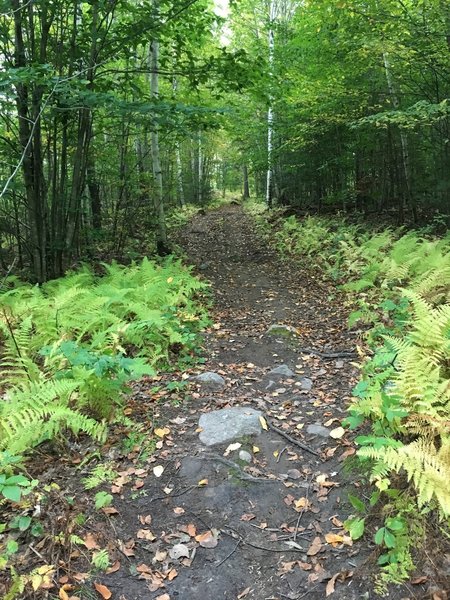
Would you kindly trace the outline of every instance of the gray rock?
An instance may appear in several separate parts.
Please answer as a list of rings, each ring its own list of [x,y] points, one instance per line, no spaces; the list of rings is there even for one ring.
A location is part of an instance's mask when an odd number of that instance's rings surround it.
[[[289,479],[296,480],[300,479],[302,477],[302,473],[297,469],[293,468],[294,469],[290,469],[287,471],[287,475]]]
[[[297,330],[293,327],[288,325],[280,324],[272,324],[269,328],[265,334],[277,337],[281,337],[292,338],[297,336]]]
[[[285,377],[295,377],[295,373],[285,364],[282,364],[271,370],[268,374],[270,376],[279,375]]]
[[[217,388],[225,386],[225,381],[223,377],[218,374],[214,372],[210,372],[208,371],[193,377],[193,380],[199,382],[204,385],[210,387],[215,387]]]
[[[302,390],[309,391],[312,389],[313,385],[313,381],[310,379],[306,377],[304,377],[300,379],[300,386]]]
[[[242,450],[239,453],[239,459],[242,461],[249,463],[252,461],[252,456],[248,451]]]
[[[313,435],[317,435],[321,437],[329,437],[329,430],[325,427],[320,424],[315,423],[317,424],[312,424],[308,425],[307,430],[306,428],[307,433]]]
[[[261,433],[262,429],[260,421],[261,412],[248,407],[231,407],[202,414],[199,421],[199,425],[202,429],[199,438],[202,443],[208,446],[229,442],[245,435],[256,435]]]

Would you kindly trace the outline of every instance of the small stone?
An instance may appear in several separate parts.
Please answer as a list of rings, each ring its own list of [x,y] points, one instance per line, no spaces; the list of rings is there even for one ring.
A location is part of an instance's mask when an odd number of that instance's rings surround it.
[[[309,391],[311,390],[313,386],[313,382],[310,378],[304,377],[300,379],[300,386],[302,390]]]
[[[200,374],[192,378],[196,381],[206,386],[213,387],[225,387],[225,381],[223,377],[218,374],[214,372],[209,372],[209,371]]]
[[[295,377],[295,374],[286,364],[282,364],[271,370],[268,374],[270,376],[279,375],[285,377]]]
[[[340,360],[337,360],[335,364],[335,368],[340,369],[342,369],[344,366],[344,361]]]
[[[297,330],[293,327],[288,325],[280,324],[274,324],[269,327],[265,335],[269,335],[277,337],[281,337],[292,338],[297,336]]]
[[[316,423],[317,424],[312,424],[308,425],[307,430],[306,428],[307,433],[313,435],[317,435],[321,437],[329,437],[329,429],[321,425]]]
[[[248,452],[244,450],[241,450],[239,453],[239,459],[242,461],[249,463],[252,461],[252,455]]]
[[[290,469],[287,471],[287,475],[289,479],[296,480],[300,479],[302,477],[302,473],[297,469]]]

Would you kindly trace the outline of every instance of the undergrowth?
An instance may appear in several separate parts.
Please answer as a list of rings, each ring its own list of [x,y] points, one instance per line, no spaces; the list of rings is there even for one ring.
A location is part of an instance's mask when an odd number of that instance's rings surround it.
[[[108,423],[121,416],[121,408],[130,380],[161,370],[197,361],[197,333],[208,323],[203,301],[207,287],[177,260],[167,260],[161,264],[145,259],[126,268],[117,264],[103,264],[103,276],[96,275],[88,266],[40,286],[29,285],[11,276],[4,284],[5,291],[0,295],[0,327],[1,345],[0,368],[2,375],[0,410],[0,505],[20,502],[39,485],[27,476],[24,461],[34,448],[44,442],[64,441],[70,431],[73,436],[83,432],[101,443],[106,439]],[[13,522],[0,524],[0,571],[9,569],[13,583],[7,598],[15,598],[31,580],[40,574],[17,575],[10,561],[18,550]]]
[[[384,525],[376,531],[375,542],[380,546],[378,591],[382,592],[388,583],[405,581],[413,568],[412,549],[420,544],[421,521],[433,514],[448,528],[450,513],[450,499],[448,484],[450,480],[450,235],[440,238],[431,238],[426,230],[405,232],[401,229],[370,229],[363,224],[347,223],[345,219],[310,216],[298,221],[297,217],[282,218],[282,211],[268,215],[261,204],[249,204],[247,209],[256,219],[258,225],[282,254],[316,264],[345,291],[349,300],[355,307],[349,318],[349,327],[365,323],[368,352],[361,366],[361,378],[356,388],[344,425],[352,429],[364,428],[367,433],[356,438],[358,458],[374,486],[371,505],[383,507]],[[363,535],[365,526],[365,504],[354,500],[358,514],[348,520],[347,527],[355,540]],[[397,489],[398,475],[404,475],[410,485],[405,489]]]

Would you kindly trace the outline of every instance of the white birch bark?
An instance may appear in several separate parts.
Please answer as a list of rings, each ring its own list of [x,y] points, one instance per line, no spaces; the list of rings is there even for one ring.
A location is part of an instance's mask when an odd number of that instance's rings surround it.
[[[268,207],[272,206],[273,171],[273,104],[273,98],[271,94],[269,97],[269,106],[267,118],[267,127],[268,131],[267,138],[267,165],[266,188],[266,203]],[[270,20],[268,37],[269,53],[269,75],[273,76],[273,70],[275,46],[275,40],[274,23],[276,15],[276,0],[270,0],[269,11],[269,20]]]

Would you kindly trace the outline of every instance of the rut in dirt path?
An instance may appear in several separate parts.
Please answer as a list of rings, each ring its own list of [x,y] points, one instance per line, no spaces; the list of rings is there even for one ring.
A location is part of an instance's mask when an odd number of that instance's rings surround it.
[[[302,351],[308,347],[327,353],[352,349],[356,343],[345,329],[345,309],[335,301],[336,291],[309,270],[282,262],[255,233],[253,224],[240,207],[227,207],[197,217],[180,233],[179,242],[200,274],[211,282],[214,299],[213,325],[204,337],[205,365],[191,373],[191,401],[179,409],[167,404],[160,407],[160,416],[172,431],[152,460],[164,467],[162,477],[145,479],[145,494],[132,500],[124,497],[117,523],[118,536],[125,540],[134,534],[139,516],[151,514],[152,540],[137,540],[134,561],[154,565],[143,579],[116,573],[114,589],[126,600],[145,598],[204,600],[245,598],[249,600],[318,599],[333,591],[341,599],[373,598],[371,581],[365,575],[364,564],[370,552],[363,544],[352,544],[341,525],[351,511],[346,494],[354,488],[348,476],[343,476],[343,459],[355,450],[338,429],[357,374],[349,358],[326,359]],[[198,425],[217,418],[217,410],[232,408],[249,419],[257,410],[265,419],[253,421],[260,435],[241,435],[210,446],[212,432]],[[192,375],[208,370],[219,376],[216,386],[201,384]],[[280,329],[271,336],[267,330],[274,324],[289,327],[287,337]],[[266,431],[261,426],[266,422],[272,425]]]

